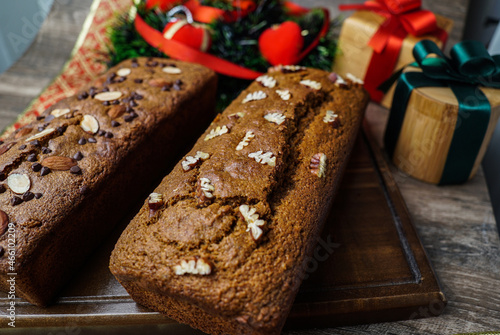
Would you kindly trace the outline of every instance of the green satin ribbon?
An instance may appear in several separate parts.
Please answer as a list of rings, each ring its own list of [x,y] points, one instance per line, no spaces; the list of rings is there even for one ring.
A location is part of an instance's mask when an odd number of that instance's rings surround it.
[[[421,87],[450,87],[459,102],[458,117],[448,155],[439,185],[461,183],[467,181],[484,138],[490,119],[491,107],[487,98],[478,86],[500,88],[500,55],[490,56],[484,46],[478,41],[466,41],[456,44],[450,52],[451,58],[446,57],[434,42],[429,40],[422,40],[415,45],[413,52],[416,63],[412,64],[420,67],[423,72],[405,72],[400,76],[395,91],[389,118],[384,138],[385,147],[390,157],[392,157],[399,137],[409,99],[413,89]]]

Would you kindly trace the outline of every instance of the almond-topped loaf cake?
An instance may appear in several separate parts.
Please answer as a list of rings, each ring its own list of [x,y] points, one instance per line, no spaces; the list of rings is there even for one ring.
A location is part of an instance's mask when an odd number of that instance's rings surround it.
[[[138,303],[166,314],[170,317],[212,334],[279,334],[302,280],[307,258],[313,250],[356,137],[368,97],[362,86],[323,71],[295,66],[277,67],[256,80],[220,115],[216,118],[190,151],[151,194],[140,211],[122,234],[111,256],[110,270]]]
[[[47,110],[34,122],[17,130],[0,145],[0,289],[9,292],[9,273],[15,273],[16,295],[38,305],[46,305],[87,256],[134,204],[152,189],[154,183],[166,173],[213,118],[217,77],[213,71],[198,65],[162,59],[144,58],[126,61],[111,69],[91,86],[69,98],[60,101]]]

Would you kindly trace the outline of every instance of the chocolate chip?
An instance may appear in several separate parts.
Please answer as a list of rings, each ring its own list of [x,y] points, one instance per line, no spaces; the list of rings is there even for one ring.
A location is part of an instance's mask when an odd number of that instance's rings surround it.
[[[77,97],[78,100],[83,100],[87,98],[88,98],[89,94],[85,91],[80,93],[79,93]]]
[[[113,80],[117,75],[116,73],[112,72],[110,73],[109,73],[107,77],[109,80]]]
[[[109,90],[109,88],[108,87],[104,87],[102,90],[102,92],[108,92]]]
[[[116,105],[120,104],[120,101],[119,100],[115,100],[111,103],[114,105]]]
[[[82,159],[83,159],[84,156],[83,155],[79,150],[75,155],[74,153],[73,159],[77,160],[78,161]]]
[[[21,204],[23,201],[22,199],[16,196],[13,196],[11,200],[11,205],[14,206]]]
[[[132,68],[136,68],[140,65],[138,63],[134,63],[134,62],[131,64]]]
[[[103,130],[99,130],[97,134],[99,136],[103,136],[107,133]]]
[[[130,114],[128,114],[123,117],[123,118],[125,122],[129,122],[133,121],[134,117]]]
[[[40,132],[43,131],[45,128],[45,126],[40,126],[36,129]]]
[[[113,133],[109,132],[106,132],[106,134],[104,136],[109,139],[114,137]]]
[[[158,63],[157,61],[148,61],[146,64],[146,66],[151,67],[155,67],[159,64]]]
[[[129,103],[129,106],[132,107],[136,107],[139,105],[133,100],[132,99]]]
[[[46,117],[42,115],[40,115],[36,117],[36,120],[39,121],[44,119]]]
[[[137,78],[138,79],[134,79],[134,82],[138,84],[142,83],[143,81],[143,79]]]
[[[111,121],[111,125],[112,127],[116,127],[120,126],[120,123],[114,120]]]
[[[170,91],[170,86],[168,85],[166,85],[162,87],[161,90],[162,91]]]
[[[23,150],[26,149],[27,146],[23,144],[23,146],[22,144],[19,148],[19,150]]]
[[[95,138],[91,137],[88,139],[89,144],[90,143],[97,143],[97,140]]]
[[[105,106],[109,106],[110,104],[110,102],[108,101],[104,101],[101,103]]]
[[[70,172],[73,174],[81,174],[82,170],[81,172],[81,168],[75,165],[76,166],[72,166],[70,169]]]
[[[28,161],[31,162],[35,162],[37,159],[36,154],[32,153],[34,154],[30,154],[27,158]]]
[[[41,164],[37,162],[37,163],[32,164],[32,166],[31,167],[34,172],[37,172],[41,170],[42,169],[42,165]]]
[[[143,96],[139,94],[135,94],[134,97],[135,100],[142,100],[143,98]]]
[[[180,85],[184,84],[183,83],[181,79],[177,79],[175,82],[175,84]]]
[[[173,87],[174,90],[179,91],[181,90],[181,88],[178,84],[174,84]]]
[[[117,80],[118,83],[120,83],[126,80],[126,77],[119,77]]]
[[[59,126],[61,127],[57,127],[56,130],[59,134],[60,135],[62,135],[65,131],[67,128],[67,126]]]
[[[81,185],[80,192],[81,194],[85,194],[89,191],[89,187],[87,185],[83,185],[82,187]]]
[[[7,177],[5,173],[4,172],[0,172],[0,181],[2,181],[6,179]]]
[[[125,110],[127,113],[134,112],[134,109],[128,105],[127,105]]]
[[[132,58],[131,61],[133,63],[137,63],[138,62],[137,58]]]
[[[4,142],[5,141],[0,140],[0,144],[1,146]]]
[[[31,145],[36,147],[40,146],[40,142],[38,140],[34,140],[30,142]]]
[[[45,119],[46,122],[50,122],[56,117],[53,115],[48,115]],[[49,123],[45,124],[48,125],[48,124]]]
[[[78,144],[83,145],[84,145],[88,142],[87,141],[86,139],[82,137],[82,139],[81,137],[78,141]]]
[[[0,256],[1,258],[4,254],[4,250],[5,251],[3,247],[1,245],[0,247]]]
[[[42,193],[34,193],[34,195],[36,199],[40,199],[43,195]]]
[[[26,202],[27,201],[29,201],[33,199],[34,198],[34,194],[31,192],[28,191],[26,192],[22,195],[22,200]]]
[[[42,153],[44,154],[48,154],[52,152],[52,150],[46,147],[42,147]]]
[[[0,193],[4,193],[6,191],[6,187],[2,184],[0,184]]]
[[[91,87],[89,90],[89,94],[92,98],[96,95],[97,91],[97,90],[95,87]]]
[[[41,176],[44,176],[50,173],[51,172],[50,168],[44,166],[44,167],[41,168],[40,173]]]

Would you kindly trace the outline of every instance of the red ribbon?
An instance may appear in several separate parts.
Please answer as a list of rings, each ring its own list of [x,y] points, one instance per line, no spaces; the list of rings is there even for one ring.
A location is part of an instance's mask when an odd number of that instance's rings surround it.
[[[370,94],[372,99],[378,103],[382,100],[384,93],[378,90],[379,85],[390,77],[396,65],[403,42],[407,35],[420,36],[427,34],[437,37],[444,45],[448,36],[447,32],[437,26],[435,15],[430,11],[420,9],[421,4],[421,0],[376,0],[374,1],[367,1],[363,4],[343,5],[338,6],[340,10],[365,10],[374,12],[386,18],[386,19],[372,37],[368,44],[374,51],[364,79],[365,83],[365,87]]]
[[[163,52],[172,58],[184,61],[201,64],[221,74],[238,78],[252,80],[263,74],[263,73],[255,71],[233,63],[229,61],[190,47],[182,43],[172,39],[165,39],[162,33],[148,25],[139,15],[136,16],[134,23],[136,30],[147,43]],[[327,34],[329,26],[329,15],[328,10],[322,8],[324,15],[324,22],[322,28],[316,37],[307,48],[302,51],[299,56],[298,62],[304,58],[313,48],[317,46],[321,38]],[[205,18],[214,17],[214,12],[206,12],[201,15]],[[306,10],[295,4],[293,10]],[[234,14],[223,14],[224,19],[225,18]],[[220,10],[212,7],[203,6],[211,9]],[[197,2],[199,0],[190,0],[189,2],[193,1]],[[242,0],[241,3],[246,2]]]

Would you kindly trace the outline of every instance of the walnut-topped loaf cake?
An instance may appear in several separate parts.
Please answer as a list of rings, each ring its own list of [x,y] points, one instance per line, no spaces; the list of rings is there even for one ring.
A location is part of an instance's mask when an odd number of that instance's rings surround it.
[[[16,295],[38,305],[46,305],[80,265],[86,257],[135,203],[143,198],[180,157],[213,118],[213,109],[215,100],[216,74],[203,66],[162,59],[140,58],[126,61],[111,69],[91,86],[49,108],[36,121],[17,130],[0,145],[0,288],[8,293],[10,273],[15,273]]]
[[[110,270],[137,302],[211,334],[279,334],[303,278],[307,257],[312,253],[355,140],[368,98],[363,88],[359,85],[323,71],[295,66],[276,67],[254,82],[220,115],[216,118],[190,151],[174,168],[149,197],[140,211],[122,234],[111,256]]]

